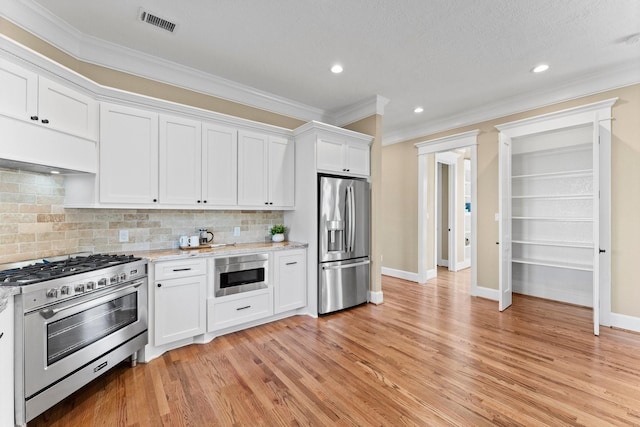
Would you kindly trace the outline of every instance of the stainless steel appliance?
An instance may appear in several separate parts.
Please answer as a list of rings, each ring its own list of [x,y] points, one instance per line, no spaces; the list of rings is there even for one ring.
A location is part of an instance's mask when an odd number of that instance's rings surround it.
[[[134,366],[138,351],[147,345],[147,260],[124,255],[90,255],[64,258],[16,267],[0,271],[0,285],[20,286],[20,293],[14,297],[15,311],[15,422],[21,426],[129,356]]]
[[[350,307],[366,302],[370,283],[370,192],[369,183],[365,180],[319,175],[319,247],[318,314],[324,314]]]
[[[231,257],[219,258],[214,260],[214,286],[215,296],[218,297],[265,288],[268,286],[268,254],[251,254]]]

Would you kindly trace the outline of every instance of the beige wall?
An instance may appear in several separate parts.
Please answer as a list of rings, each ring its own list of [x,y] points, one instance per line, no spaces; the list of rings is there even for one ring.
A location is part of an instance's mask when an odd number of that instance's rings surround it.
[[[347,129],[373,136],[374,138],[371,148],[371,161],[370,165],[371,173],[370,181],[371,185],[371,203],[372,207],[371,222],[371,275],[371,291],[376,292],[381,292],[382,240],[381,227],[385,226],[380,217],[382,194],[382,148],[381,144],[382,136],[382,116],[378,115],[374,115],[343,127]]]
[[[416,212],[414,220],[406,222],[406,228],[399,234],[385,233],[383,252],[386,267],[417,273],[417,179],[417,150],[413,147],[415,143],[480,128],[478,139],[478,180],[477,184],[478,206],[471,209],[477,209],[478,227],[477,233],[478,257],[477,267],[478,285],[494,289],[498,288],[498,225],[493,216],[498,212],[498,133],[494,126],[499,124],[616,97],[620,97],[612,109],[612,239],[612,312],[640,317],[640,264],[637,260],[640,249],[640,137],[640,84],[626,87],[480,123],[383,147],[383,200],[381,216],[386,222],[395,223],[405,218],[404,212]]]
[[[0,264],[85,251],[92,252],[128,252],[139,250],[177,248],[179,235],[194,235],[197,228],[206,227],[215,234],[214,241],[222,243],[263,241],[270,238],[267,231],[272,224],[283,223],[283,213],[278,211],[234,211],[111,209],[65,209],[63,205],[65,192],[64,176],[0,169],[0,211],[2,218],[0,225]],[[118,240],[119,229],[129,230],[129,242],[121,244]],[[233,237],[233,226],[241,226],[241,236]]]
[[[102,85],[204,109],[286,128],[293,129],[305,123],[300,120],[234,102],[136,76],[126,73],[80,61],[67,54],[18,27],[3,18],[0,18],[0,33],[33,50]]]

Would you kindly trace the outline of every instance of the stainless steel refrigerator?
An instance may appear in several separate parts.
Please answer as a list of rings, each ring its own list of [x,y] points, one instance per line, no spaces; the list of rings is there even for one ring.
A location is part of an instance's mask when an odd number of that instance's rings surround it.
[[[318,207],[319,223],[318,314],[324,314],[350,307],[366,302],[370,283],[370,187],[366,180],[319,175],[319,202]]]

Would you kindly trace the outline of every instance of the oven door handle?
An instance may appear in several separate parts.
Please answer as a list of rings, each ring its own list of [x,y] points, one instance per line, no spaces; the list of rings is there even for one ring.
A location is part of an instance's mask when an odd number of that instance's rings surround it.
[[[49,319],[53,317],[59,313],[80,305],[88,303],[86,301],[81,301],[73,304],[65,305],[64,307],[54,308],[53,309],[47,308],[39,311],[40,315],[45,319]],[[135,282],[134,282],[127,286],[117,289],[118,292],[132,288],[137,288],[143,284],[145,280],[140,280]]]

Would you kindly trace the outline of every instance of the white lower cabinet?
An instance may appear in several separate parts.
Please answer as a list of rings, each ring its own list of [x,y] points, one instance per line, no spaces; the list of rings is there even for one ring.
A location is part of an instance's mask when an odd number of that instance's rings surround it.
[[[206,259],[159,262],[155,266],[155,276],[153,285],[154,305],[154,328],[153,337],[155,346],[166,344],[205,333],[206,321]]]
[[[0,366],[2,370],[2,379],[0,382],[0,426],[10,426],[14,425],[14,382],[13,378],[14,372],[14,332],[13,334],[14,315],[13,296],[8,298],[6,309],[0,313]]]
[[[232,295],[211,300],[209,305],[208,318],[208,331],[215,331],[238,325],[269,316],[273,314],[273,297],[272,288],[265,289]]]
[[[306,250],[293,250],[289,251],[274,252],[273,274],[274,292],[274,310],[276,314],[303,307],[306,305]]]

